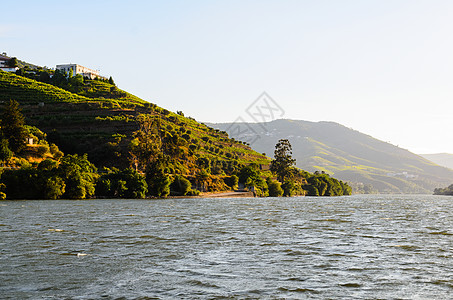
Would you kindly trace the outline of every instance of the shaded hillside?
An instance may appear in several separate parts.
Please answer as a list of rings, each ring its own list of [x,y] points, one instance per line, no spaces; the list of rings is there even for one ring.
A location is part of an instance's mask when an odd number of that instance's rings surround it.
[[[243,165],[251,163],[267,165],[269,161],[266,157],[254,151],[247,145],[229,138],[226,133],[209,127],[190,118],[184,117],[182,113],[176,114],[140,99],[108,83],[94,80],[86,80],[77,87],[77,94],[55,86],[6,72],[0,72],[0,99],[2,103],[11,99],[19,102],[28,124],[36,126],[46,133],[49,141],[58,145],[66,153],[87,153],[90,160],[98,166],[118,167],[122,168],[130,166],[133,161],[131,150],[131,144],[137,136],[133,134],[141,129],[141,115],[145,115],[158,124],[158,131],[168,150],[174,152],[175,159],[169,168],[168,173],[194,174],[201,169],[205,169],[214,174],[223,174],[231,172]]]
[[[231,123],[212,124],[210,125],[221,130],[229,130],[232,137],[243,140],[254,141],[252,145],[257,151],[266,153],[269,157],[273,155],[273,146],[279,138],[288,138],[293,146],[293,154],[297,161],[297,166],[311,172],[318,170],[327,172],[339,179],[362,184],[370,184],[380,192],[403,193],[431,193],[434,188],[449,185],[453,180],[453,171],[439,166],[434,163],[408,151],[332,122],[314,122],[290,120],[277,120],[264,124],[237,124],[233,126]],[[242,127],[242,130],[231,130],[238,126]]]
[[[453,154],[445,153],[440,153],[436,154],[419,154],[420,156],[433,162],[441,166],[453,169]]]

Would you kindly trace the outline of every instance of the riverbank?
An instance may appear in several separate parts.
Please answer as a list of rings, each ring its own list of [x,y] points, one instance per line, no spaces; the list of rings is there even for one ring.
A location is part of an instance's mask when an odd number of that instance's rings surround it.
[[[251,198],[255,197],[254,193],[250,191],[229,191],[225,192],[203,192],[196,196],[170,196],[163,198],[154,197],[146,198],[144,199],[181,199],[204,198]],[[101,199],[127,199],[125,198],[121,198],[99,197],[92,197],[94,198],[84,199],[88,201],[90,200]],[[26,201],[31,199],[0,199],[0,201]],[[68,199],[59,199],[62,200],[70,200]],[[45,199],[40,199],[43,200]]]
[[[228,191],[224,192],[201,192],[199,195],[195,196],[168,196],[167,199],[185,199],[190,198],[188,199],[195,198],[246,198],[255,197],[254,193],[250,191]]]
[[[197,197],[208,198],[229,198],[242,197],[240,198],[249,197],[255,197],[254,193],[250,191],[232,191],[228,192],[223,192],[203,193],[199,193],[201,194]]]

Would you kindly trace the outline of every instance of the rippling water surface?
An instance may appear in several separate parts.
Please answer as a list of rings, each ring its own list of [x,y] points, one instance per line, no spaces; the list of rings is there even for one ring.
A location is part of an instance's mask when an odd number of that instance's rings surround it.
[[[315,298],[418,299],[444,299],[453,296],[453,197],[431,196],[354,196],[329,198],[277,198],[129,200],[55,201],[0,201],[0,298],[5,299],[123,299],[236,298],[285,299]]]

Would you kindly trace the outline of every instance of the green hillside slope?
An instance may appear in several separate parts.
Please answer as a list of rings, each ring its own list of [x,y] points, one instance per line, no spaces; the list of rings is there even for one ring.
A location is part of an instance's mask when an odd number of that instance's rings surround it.
[[[453,182],[453,171],[438,165],[406,150],[378,140],[362,133],[332,122],[314,122],[290,120],[277,120],[263,124],[242,124],[243,128],[250,128],[239,135],[234,132],[230,132],[231,136],[237,139],[248,140],[256,140],[252,145],[257,151],[272,155],[275,142],[280,138],[288,138],[292,143],[294,156],[297,160],[297,166],[312,172],[317,170],[324,171],[340,179],[352,182],[371,185],[380,192],[397,193],[431,193],[434,188],[445,186]],[[233,127],[231,123],[211,124],[209,125],[222,130],[226,130]]]
[[[145,105],[147,102],[137,97],[119,89],[112,85],[101,81],[91,80],[87,80],[78,93],[73,93],[53,85],[41,82],[11,73],[7,72],[0,72],[0,101],[5,101],[18,98],[22,105],[31,105],[43,103],[47,103],[54,104],[58,102],[67,103],[94,102],[103,103],[108,105],[123,105],[127,107],[132,104]]]
[[[46,133],[49,141],[58,145],[66,153],[87,153],[90,160],[98,166],[103,166],[124,168],[130,166],[132,160],[131,145],[142,125],[143,115],[157,122],[159,134],[167,146],[177,148],[179,152],[174,154],[175,159],[170,165],[168,172],[189,175],[194,175],[202,168],[219,175],[231,173],[243,165],[254,163],[268,166],[269,160],[243,143],[230,139],[226,133],[209,127],[181,114],[176,114],[150,103],[119,89],[112,84],[94,80],[87,80],[77,87],[77,94],[55,86],[6,72],[0,72],[0,99],[2,103],[11,99],[19,102],[28,124],[36,126]]]

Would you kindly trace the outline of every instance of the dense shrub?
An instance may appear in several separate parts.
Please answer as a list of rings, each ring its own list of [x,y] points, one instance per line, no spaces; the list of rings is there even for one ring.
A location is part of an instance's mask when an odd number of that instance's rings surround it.
[[[173,180],[173,181],[170,186],[170,189],[171,195],[180,196],[184,196],[188,194],[191,190],[191,184],[189,180],[180,175],[176,175]]]
[[[128,168],[121,171],[116,169],[107,174],[101,176],[98,181],[96,185],[96,195],[101,197],[122,198],[145,198],[146,194],[148,191],[148,185],[146,182],[145,177],[140,174],[136,171],[132,169]]]
[[[165,173],[165,165],[161,161],[157,160],[152,162],[147,165],[146,174],[146,181],[148,185],[149,195],[157,197],[167,197],[170,193],[170,189],[171,179],[169,175]]]
[[[13,152],[9,149],[9,145],[8,140],[4,139],[0,140],[0,160],[2,161],[6,161],[10,159],[13,155]]]
[[[272,178],[268,178],[267,181],[268,188],[270,197],[280,197],[283,195],[284,191],[282,188],[280,183],[271,179]]]
[[[230,176],[224,177],[224,182],[233,190],[238,188],[238,184],[239,180],[238,176],[234,175],[232,175]]]
[[[80,156],[76,155],[68,155],[62,158],[58,169],[61,177],[65,179],[66,187],[63,197],[71,199],[82,199],[89,198],[94,195],[95,189],[95,182],[97,178],[97,168],[87,159],[87,155]]]

